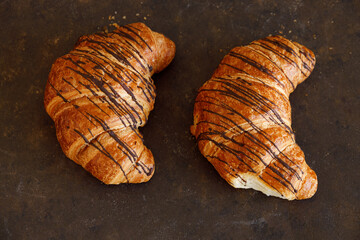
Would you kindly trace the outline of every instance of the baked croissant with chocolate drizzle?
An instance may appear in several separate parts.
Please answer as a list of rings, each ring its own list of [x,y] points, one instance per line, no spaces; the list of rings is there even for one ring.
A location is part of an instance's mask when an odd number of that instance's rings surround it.
[[[53,65],[49,76],[45,92],[44,102],[46,110],[55,123],[57,137],[66,156],[84,168],[97,178],[106,184],[135,183],[146,182],[151,178],[154,172],[154,160],[151,151],[144,146],[142,136],[137,129],[146,123],[149,113],[153,109],[155,97],[155,86],[151,78],[152,74],[162,71],[172,60],[175,54],[175,44],[163,35],[152,31],[144,23],[135,23],[119,27],[111,33],[100,33],[81,37],[71,52],[57,59]]]
[[[246,46],[236,47],[226,55],[210,79],[199,89],[194,108],[194,124],[191,128],[191,132],[197,139],[198,146],[201,152],[216,169],[221,176],[235,188],[252,188],[265,194],[290,200],[297,199],[304,199],[312,197],[317,189],[317,177],[314,171],[306,164],[302,150],[295,142],[294,133],[291,127],[291,109],[288,95],[302,82],[309,76],[315,65],[315,56],[309,49],[295,42],[290,41],[280,36],[273,36],[255,41]]]

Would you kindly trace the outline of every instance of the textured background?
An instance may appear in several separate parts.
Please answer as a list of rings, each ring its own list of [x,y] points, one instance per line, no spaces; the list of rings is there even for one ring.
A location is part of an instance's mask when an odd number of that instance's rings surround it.
[[[300,1],[214,1],[106,1],[88,0],[58,1],[0,0],[0,239],[360,239],[359,205],[360,105],[360,60],[360,1]],[[150,182],[138,185],[105,186],[64,156],[56,139],[54,125],[43,108],[43,93],[52,61],[70,50],[79,36],[103,30],[111,23],[126,24],[142,20],[154,30],[165,34],[177,44],[177,54],[172,64],[163,72],[154,76],[157,88],[156,104],[147,125],[141,129],[147,146],[152,150],[156,161],[156,172]],[[199,152],[189,130],[196,91],[211,75],[226,52],[236,45],[243,45],[270,34],[280,34],[303,44],[315,52],[317,61],[314,72],[291,96],[293,123],[297,141],[304,151],[308,163],[317,173],[319,180],[318,192],[309,200],[291,202],[266,196],[252,190],[236,190],[221,179],[213,168]]]

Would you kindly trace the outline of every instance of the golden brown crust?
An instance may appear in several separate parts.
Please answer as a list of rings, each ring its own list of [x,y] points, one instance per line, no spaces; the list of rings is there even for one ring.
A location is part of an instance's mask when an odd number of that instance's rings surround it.
[[[267,194],[291,200],[310,198],[317,190],[317,177],[313,170],[306,164],[303,152],[295,142],[295,138],[291,126],[291,108],[289,100],[289,95],[296,87],[309,76],[314,67],[315,57],[311,51],[303,46],[279,36],[273,36],[253,42],[249,45],[232,49],[223,59],[211,78],[199,90],[194,109],[194,124],[191,128],[191,132],[197,138],[199,150],[212,164],[223,178],[235,187],[248,188],[253,188]]]
[[[164,69],[173,59],[175,52],[175,44],[163,35],[152,31],[144,23],[135,23],[119,27],[111,33],[96,34],[80,37],[73,50],[55,61],[50,72],[44,98],[45,109],[55,122],[57,137],[66,156],[82,166],[100,180],[107,184],[132,183],[147,182],[154,173],[154,162],[152,154],[143,144],[142,137],[137,128],[144,125],[150,112],[153,108],[155,97],[155,87],[151,75]]]

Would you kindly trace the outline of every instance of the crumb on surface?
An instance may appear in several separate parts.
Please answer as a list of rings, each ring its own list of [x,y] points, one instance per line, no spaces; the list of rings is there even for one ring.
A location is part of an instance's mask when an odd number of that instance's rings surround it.
[[[122,18],[122,19],[126,19],[126,18],[125,14]]]

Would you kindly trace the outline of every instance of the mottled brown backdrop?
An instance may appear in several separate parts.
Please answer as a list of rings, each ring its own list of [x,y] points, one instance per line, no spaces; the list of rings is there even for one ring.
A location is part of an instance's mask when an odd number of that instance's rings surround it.
[[[200,1],[184,0],[154,1],[41,0],[0,0],[0,239],[360,239],[359,205],[360,105],[360,2],[327,0],[259,1]],[[154,76],[157,88],[156,104],[147,124],[142,130],[146,144],[153,152],[156,163],[155,175],[148,183],[137,185],[106,186],[64,156],[56,139],[54,125],[43,108],[43,93],[52,61],[70,50],[79,36],[107,29],[111,23],[126,24],[140,21],[145,22],[153,29],[165,34],[177,44],[177,53],[173,63],[163,72]],[[291,96],[293,123],[297,141],[305,153],[307,162],[317,173],[319,181],[318,191],[312,199],[303,201],[289,201],[268,197],[252,190],[236,190],[226,183],[199,152],[189,131],[196,91],[211,75],[224,55],[234,46],[243,45],[270,34],[280,34],[305,45],[316,53],[317,62],[314,72]]]

